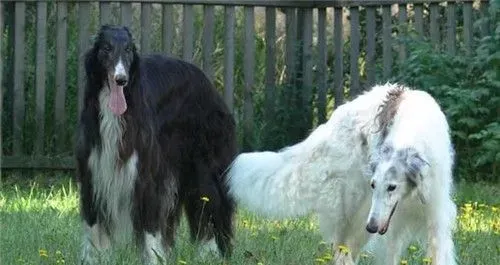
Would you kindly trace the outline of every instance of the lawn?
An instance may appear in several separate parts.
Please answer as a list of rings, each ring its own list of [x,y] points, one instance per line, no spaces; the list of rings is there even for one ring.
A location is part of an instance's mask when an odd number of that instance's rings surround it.
[[[18,178],[8,177],[3,179],[3,187],[0,192],[0,264],[76,264],[80,249],[81,233],[78,211],[78,196],[76,186],[68,176],[59,176],[55,178],[31,178],[20,182]],[[267,220],[240,209],[236,219],[236,241],[234,253],[228,264],[284,264],[288,265],[319,264],[327,264],[332,258],[327,247],[322,241],[318,231],[317,221],[313,216],[304,218],[278,221]],[[475,265],[487,264],[492,265],[500,264],[500,186],[491,184],[468,184],[462,183],[457,186],[455,200],[459,206],[458,228],[454,238],[456,243],[460,264]],[[177,241],[168,264],[221,264],[220,260],[214,258],[201,261],[196,259],[196,247],[189,243],[185,222],[183,220]],[[112,254],[109,264],[138,264],[138,257],[133,249],[125,246],[120,248]],[[408,264],[424,264],[421,245],[414,244],[409,247],[405,259]],[[370,253],[364,252],[361,264],[371,264]]]

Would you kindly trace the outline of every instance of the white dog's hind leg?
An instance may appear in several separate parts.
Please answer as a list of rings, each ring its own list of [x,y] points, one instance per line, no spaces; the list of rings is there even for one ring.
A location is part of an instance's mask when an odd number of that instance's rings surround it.
[[[84,236],[82,244],[81,263],[90,265],[95,264],[99,264],[98,259],[100,254],[103,254],[104,250],[109,249],[110,245],[110,240],[104,228],[100,224],[96,223],[91,228],[85,221],[84,228]]]
[[[212,239],[205,241],[201,243],[198,249],[198,253],[200,258],[205,259],[212,255],[220,255],[217,244],[214,237]]]
[[[166,264],[166,260],[167,256],[163,242],[163,238],[159,231],[154,233],[144,232],[143,253],[143,259],[145,264],[149,265]]]

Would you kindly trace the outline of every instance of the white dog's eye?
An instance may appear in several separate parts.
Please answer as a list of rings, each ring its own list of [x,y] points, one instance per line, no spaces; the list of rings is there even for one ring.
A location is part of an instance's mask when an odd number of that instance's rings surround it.
[[[387,189],[387,191],[389,191],[390,192],[395,190],[396,189],[396,185],[389,185]]]

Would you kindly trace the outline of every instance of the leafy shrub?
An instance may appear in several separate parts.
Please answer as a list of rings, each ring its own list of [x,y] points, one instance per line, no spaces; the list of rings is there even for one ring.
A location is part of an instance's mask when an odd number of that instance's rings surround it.
[[[500,143],[500,21],[492,21],[494,33],[480,40],[479,44],[473,53],[468,57],[463,50],[454,56],[448,54],[436,52],[429,43],[413,41],[409,51],[411,55],[395,79],[406,83],[419,89],[425,90],[435,97],[442,107],[448,118],[451,127],[454,146],[456,153],[456,162],[460,178],[471,180],[481,179],[486,180],[499,181]],[[492,17],[498,18],[500,14],[499,9],[492,8]]]

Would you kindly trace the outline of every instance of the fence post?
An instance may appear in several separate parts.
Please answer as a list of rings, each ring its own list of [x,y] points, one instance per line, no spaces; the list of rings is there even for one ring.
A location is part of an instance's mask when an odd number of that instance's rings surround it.
[[[275,56],[276,34],[276,9],[273,7],[266,7],[266,23],[265,36],[266,44],[265,81],[266,86],[265,93],[265,97],[266,103],[265,108],[266,122],[271,122],[272,118],[274,118],[275,108],[275,88],[276,90],[275,81],[275,68],[276,60]]]
[[[343,76],[343,7],[335,7],[334,10],[334,54],[335,58],[334,69],[335,69],[334,76],[334,86],[335,108],[343,104],[344,99]]]
[[[326,33],[326,8],[319,8],[318,11],[318,70],[317,74],[318,78],[318,100],[317,104],[318,114],[318,123],[324,123],[326,119],[326,105],[327,83],[327,56]]]
[[[359,70],[358,64],[359,54],[360,39],[359,20],[359,6],[354,6],[350,8],[350,28],[351,32],[350,39],[350,96],[354,97],[360,93]]]
[[[24,91],[25,67],[25,27],[26,19],[25,14],[26,10],[26,6],[25,2],[15,2],[14,43],[14,90],[13,97],[14,95],[13,104],[13,151],[14,155],[22,155],[23,127],[25,116],[25,95]]]
[[[243,150],[251,150],[254,146],[255,142],[254,135],[253,98],[252,100],[254,85],[255,52],[255,26],[254,7],[245,7],[244,10],[245,27],[244,40],[244,63],[243,67],[244,73],[244,91],[243,114],[243,125],[244,129]]]
[[[226,6],[225,8],[224,23],[225,27],[224,28],[225,33],[224,34],[224,98],[227,105],[231,112],[234,113],[234,42],[235,14],[235,6]]]
[[[67,135],[65,125],[66,121],[65,104],[67,84],[66,76],[67,70],[67,17],[67,2],[57,2],[57,26],[56,49],[56,87],[55,110],[55,121],[56,127],[55,135],[57,140],[56,143],[56,149],[59,153],[64,151],[63,149],[66,143],[67,143],[66,138]]]
[[[367,81],[367,85],[370,87],[375,84],[375,52],[376,42],[375,37],[376,23],[376,19],[375,15],[376,7],[370,7],[367,7],[366,14],[366,40],[367,44],[366,51],[366,63]]]
[[[45,84],[46,80],[46,58],[47,28],[47,2],[37,2],[37,19],[36,26],[37,28],[36,45],[36,113],[37,133],[35,145],[35,152],[38,156],[43,154],[43,146],[45,134],[45,102],[46,88]]]
[[[215,18],[214,11],[214,7],[211,5],[204,5],[203,32],[203,37],[202,54],[203,58],[202,63],[204,72],[213,83],[215,76],[214,78],[213,60],[212,56],[214,48],[213,49],[214,37],[214,32],[215,26],[214,22]]]
[[[183,60],[187,61],[188,62],[192,62],[193,60],[193,53],[194,37],[193,39],[194,31],[194,17],[193,6],[188,4],[184,4],[183,7]]]

